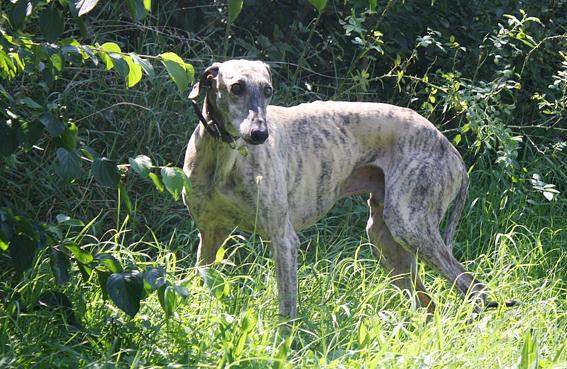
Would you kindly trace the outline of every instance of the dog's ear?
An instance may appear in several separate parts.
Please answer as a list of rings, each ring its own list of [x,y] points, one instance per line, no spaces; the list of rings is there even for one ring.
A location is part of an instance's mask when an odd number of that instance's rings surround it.
[[[271,83],[272,81],[272,74],[270,66],[266,63],[264,63],[265,66],[268,72],[270,80]]]
[[[210,88],[214,79],[218,76],[219,68],[221,63],[214,63],[205,70],[197,83],[193,85],[192,89],[189,95],[189,99],[193,100],[197,98],[200,92],[201,88]]]

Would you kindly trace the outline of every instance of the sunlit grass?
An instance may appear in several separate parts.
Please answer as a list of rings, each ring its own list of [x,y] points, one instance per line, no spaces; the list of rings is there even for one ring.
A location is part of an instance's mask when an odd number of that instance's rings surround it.
[[[425,311],[412,305],[403,292],[395,288],[372,255],[363,233],[365,213],[350,213],[353,208],[360,209],[357,201],[348,201],[334,210],[331,217],[303,234],[299,273],[300,307],[299,316],[291,325],[291,334],[287,340],[279,334],[282,323],[277,314],[276,282],[268,243],[235,235],[227,245],[224,260],[216,266],[229,285],[228,294],[216,298],[195,273],[191,249],[196,241],[194,234],[180,231],[161,241],[149,233],[137,242],[128,242],[128,227],[118,234],[109,230],[101,238],[89,237],[83,241],[86,246],[111,252],[124,263],[136,263],[141,269],[154,264],[166,266],[169,275],[190,289],[190,296],[179,304],[174,317],[166,319],[155,294],[143,301],[142,309],[134,319],[129,318],[108,301],[103,300],[95,278],[86,285],[80,282],[78,273],[66,290],[83,325],[79,330],[66,326],[58,311],[42,310],[26,311],[16,315],[5,310],[0,311],[2,367],[158,367],[309,368],[516,368],[520,364],[525,341],[535,342],[541,368],[565,368],[567,332],[565,276],[565,234],[559,229],[532,229],[532,224],[511,223],[499,233],[487,236],[486,252],[465,261],[466,267],[487,283],[493,299],[501,301],[514,298],[522,302],[518,307],[488,310],[475,317],[473,309],[442,277],[423,267],[419,269],[439,309],[429,322]],[[36,296],[50,281],[47,265],[42,265],[35,277],[19,287],[23,296]],[[472,243],[462,239],[464,235],[473,234],[478,220],[471,216],[474,206],[462,223],[458,236],[461,255],[475,254]]]

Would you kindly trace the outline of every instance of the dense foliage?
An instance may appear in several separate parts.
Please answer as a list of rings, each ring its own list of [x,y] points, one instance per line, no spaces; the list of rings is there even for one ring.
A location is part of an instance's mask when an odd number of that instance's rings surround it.
[[[518,251],[527,255],[537,252],[541,265],[530,270],[528,276],[543,276],[552,266],[565,274],[567,150],[567,1],[458,0],[406,1],[389,0],[230,1],[179,1],[13,0],[0,3],[0,270],[1,326],[9,332],[25,314],[45,309],[60,312],[68,326],[84,330],[83,321],[112,314],[109,335],[122,340],[108,351],[132,346],[127,334],[116,333],[118,311],[101,301],[107,300],[133,318],[155,290],[168,328],[181,302],[194,299],[193,249],[197,241],[195,228],[179,200],[182,189],[190,192],[190,184],[180,168],[186,143],[197,122],[185,95],[196,74],[214,61],[236,57],[262,59],[272,65],[276,104],[289,105],[320,99],[386,102],[413,108],[436,124],[463,154],[473,178],[466,223],[457,237],[456,254],[471,259],[498,251],[495,245],[505,238],[515,245],[514,232],[523,227],[538,241]],[[239,322],[219,318],[221,342],[230,342],[218,367],[237,360],[258,320],[247,311]],[[356,240],[364,227],[365,210],[355,198],[336,207],[321,228],[338,228]],[[210,293],[228,309],[238,305],[239,290],[221,269],[199,270]],[[537,357],[536,339],[526,333],[522,361],[527,369]],[[286,340],[273,355],[274,362],[283,363],[291,344]],[[363,324],[357,324],[360,346],[371,334]],[[217,258],[222,268],[230,268],[232,262],[223,262],[224,247]],[[254,250],[255,241],[231,240]],[[88,304],[81,291],[95,297],[96,307]],[[13,351],[5,362],[18,366]],[[242,333],[231,337],[231,324]],[[204,359],[187,356],[189,364]],[[561,355],[549,359],[550,364],[561,361]],[[233,258],[248,259],[234,251]]]

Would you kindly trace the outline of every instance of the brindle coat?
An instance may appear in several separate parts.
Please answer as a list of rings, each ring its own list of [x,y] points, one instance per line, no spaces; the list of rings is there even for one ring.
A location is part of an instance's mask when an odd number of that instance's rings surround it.
[[[393,275],[398,287],[412,291],[415,287],[417,302],[431,310],[433,306],[416,271],[416,255],[456,285],[461,294],[472,293],[485,300],[484,285],[473,278],[451,254],[451,241],[465,201],[468,184],[466,168],[459,153],[429,121],[412,110],[387,104],[321,101],[290,107],[271,106],[271,74],[267,65],[261,62],[235,60],[214,64],[206,70],[190,96],[195,99],[199,91],[206,90],[206,102],[203,114],[210,123],[215,122],[233,136],[238,136],[237,145],[247,145],[248,155],[242,156],[228,144],[211,136],[200,123],[190,139],[186,153],[184,169],[192,184],[192,192],[183,198],[199,230],[198,266],[213,263],[218,248],[234,229],[253,231],[271,240],[276,267],[280,314],[293,317],[297,311],[297,253],[299,242],[296,232],[313,224],[323,217],[340,198],[354,194],[369,193],[370,217],[366,228],[368,236],[383,266]],[[455,205],[447,224],[445,240],[440,235],[439,226],[449,205],[456,198]]]

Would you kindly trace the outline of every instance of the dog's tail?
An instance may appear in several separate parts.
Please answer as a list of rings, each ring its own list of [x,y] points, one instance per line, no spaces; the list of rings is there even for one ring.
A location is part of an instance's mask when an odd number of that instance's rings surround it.
[[[466,200],[468,189],[469,181],[467,173],[464,170],[463,174],[460,188],[454,202],[454,207],[448,219],[445,231],[445,237],[444,241],[449,250],[452,250],[452,245],[454,234],[462,213]]]

